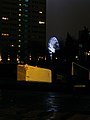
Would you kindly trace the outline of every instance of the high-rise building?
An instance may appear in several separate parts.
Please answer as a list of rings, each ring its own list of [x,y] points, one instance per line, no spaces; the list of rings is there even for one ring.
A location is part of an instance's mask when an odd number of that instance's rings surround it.
[[[79,31],[79,43],[78,41],[79,45],[79,57],[80,63],[81,61],[84,65],[85,66],[88,68],[90,68],[89,65],[90,67],[89,63],[90,65],[90,32],[87,27],[84,27],[83,30]]]
[[[0,21],[0,61],[1,59],[3,63],[11,62],[9,63],[15,63],[15,61],[19,63],[29,63],[29,61],[31,58],[31,56],[33,60],[37,60],[39,55],[44,55],[46,46],[46,0],[0,0]]]

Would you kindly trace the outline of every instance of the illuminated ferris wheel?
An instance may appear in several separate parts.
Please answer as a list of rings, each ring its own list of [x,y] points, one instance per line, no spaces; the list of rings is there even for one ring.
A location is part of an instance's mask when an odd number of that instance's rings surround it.
[[[60,49],[59,43],[56,37],[51,37],[48,42],[48,51],[51,59],[52,61],[52,53],[55,53],[56,50]]]

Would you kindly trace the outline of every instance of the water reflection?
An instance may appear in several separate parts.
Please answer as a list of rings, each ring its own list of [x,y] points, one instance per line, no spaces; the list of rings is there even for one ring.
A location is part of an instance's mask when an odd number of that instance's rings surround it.
[[[48,110],[49,111],[53,111],[54,112],[58,111],[58,104],[56,100],[56,94],[51,92],[49,92],[47,98],[46,97],[46,102]]]
[[[9,119],[10,120],[11,118],[9,118],[12,114],[12,118],[14,120],[15,116],[21,120],[21,119],[24,120],[28,119],[33,120],[31,119],[38,120],[50,120],[54,119],[61,120],[65,119],[73,115],[73,113],[79,112],[90,113],[90,96],[68,95],[61,95],[60,93],[48,92],[41,92],[23,91],[10,91],[4,90],[0,92],[0,107],[3,107],[0,109],[0,113],[1,111],[3,118],[2,116],[3,120],[5,117]],[[66,115],[66,118],[65,117]]]

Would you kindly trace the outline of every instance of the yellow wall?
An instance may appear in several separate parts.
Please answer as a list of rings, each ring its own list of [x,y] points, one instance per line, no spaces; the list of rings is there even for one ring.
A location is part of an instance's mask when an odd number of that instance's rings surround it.
[[[18,81],[22,80],[36,82],[47,82],[51,83],[52,81],[52,75],[51,70],[43,68],[36,67],[27,65],[18,65],[17,68],[17,79]]]

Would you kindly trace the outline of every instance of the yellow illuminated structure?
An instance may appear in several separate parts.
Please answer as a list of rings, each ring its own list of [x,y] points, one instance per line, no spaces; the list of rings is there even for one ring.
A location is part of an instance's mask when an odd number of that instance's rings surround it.
[[[44,82],[51,83],[52,81],[52,75],[51,70],[43,68],[38,67],[30,66],[26,64],[27,65],[18,65],[17,68],[17,81],[23,81],[38,82]]]

